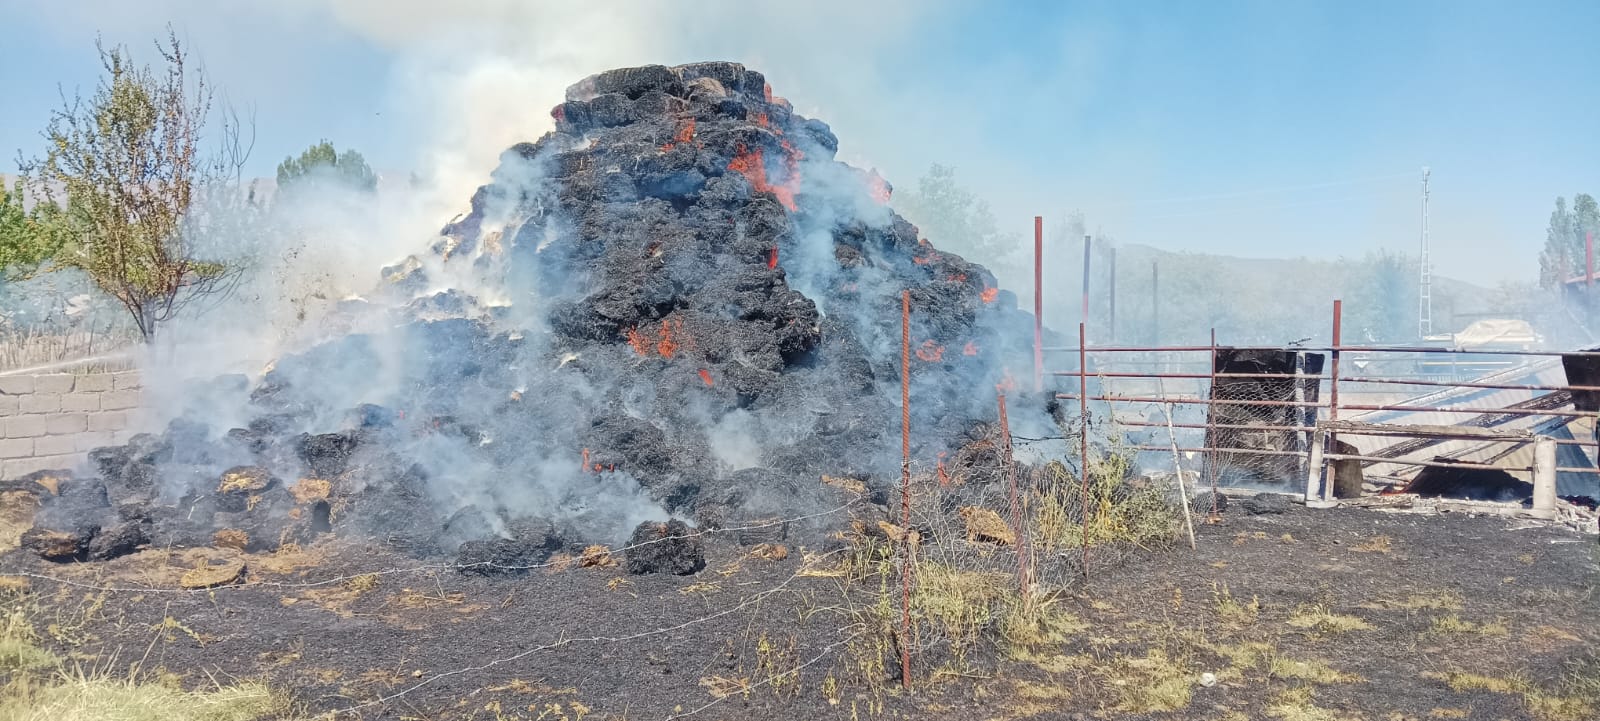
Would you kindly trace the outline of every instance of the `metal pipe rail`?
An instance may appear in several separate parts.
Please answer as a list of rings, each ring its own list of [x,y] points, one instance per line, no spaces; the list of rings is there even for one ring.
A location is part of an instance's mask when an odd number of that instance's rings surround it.
[[[1531,471],[1532,467],[1508,467],[1479,463],[1451,462],[1335,453],[1322,453],[1323,459],[1338,460],[1357,460],[1369,465],[1391,463],[1405,465],[1446,468],[1473,469],[1495,469],[1511,471]],[[1302,451],[1283,451],[1266,449],[1218,448],[1197,447],[1199,448],[1179,448],[1178,452],[1207,453],[1218,453],[1301,457],[1307,454]],[[1132,447],[1138,450],[1170,451],[1169,446],[1137,445]],[[1588,469],[1584,472],[1600,473],[1600,469]]]
[[[1163,397],[1115,396],[1087,396],[1089,401],[1148,403],[1177,403],[1209,405],[1275,406],[1280,407],[1311,407],[1324,408],[1329,407],[1327,403],[1308,401],[1231,400]],[[1077,394],[1056,393],[1055,398],[1059,400],[1077,400],[1081,397]]]
[[[1246,351],[1294,351],[1358,353],[1406,353],[1499,356],[1572,357],[1600,357],[1600,351],[1555,351],[1535,350],[1467,349],[1395,346],[1345,346],[1341,345],[1319,346],[1238,346],[1218,345],[1218,349]],[[1141,353],[1164,352],[1199,352],[1212,350],[1212,346],[1174,346],[1155,348],[1123,346],[1100,346],[1081,349],[1087,353]],[[1078,347],[1057,346],[1041,348],[1046,352],[1080,352]]]
[[[1361,460],[1365,465],[1394,464],[1428,467],[1483,470],[1488,469],[1525,472],[1532,471],[1533,466],[1502,466],[1483,463],[1455,462],[1336,453],[1329,452],[1322,454],[1322,458],[1332,460]],[[1268,449],[1255,449],[1208,447],[1177,448],[1179,453],[1220,453],[1277,456],[1306,456],[1305,451],[1284,451]],[[1559,472],[1600,474],[1600,468],[1568,467],[1558,467]],[[1129,446],[1135,450],[1171,452],[1170,446],[1142,445]]]
[[[1170,428],[1193,430],[1204,430],[1208,428],[1227,430],[1308,432],[1318,430],[1313,426],[1261,424],[1215,424],[1210,426],[1199,423],[1171,423]],[[1469,433],[1475,428],[1470,426],[1454,426],[1466,432],[1454,435],[1427,435],[1442,440],[1495,440],[1518,443],[1532,442],[1535,437],[1531,435],[1499,438],[1491,436],[1477,435]],[[1381,426],[1375,426],[1367,430],[1356,430],[1340,429],[1338,433],[1352,435],[1378,435],[1416,438],[1417,434]],[[1161,422],[1126,420],[1113,420],[1114,425],[1133,427],[1168,428],[1169,424]],[[1600,447],[1600,442],[1590,440],[1551,438],[1558,445],[1589,447]]]

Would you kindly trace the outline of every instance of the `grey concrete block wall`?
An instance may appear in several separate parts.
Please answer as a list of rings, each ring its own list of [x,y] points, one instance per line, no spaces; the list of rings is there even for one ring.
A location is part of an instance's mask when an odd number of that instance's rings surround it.
[[[135,431],[130,427],[140,401],[140,380],[137,371],[0,376],[0,479],[14,479],[38,470],[76,467],[87,461],[87,452],[94,448],[122,442]]]

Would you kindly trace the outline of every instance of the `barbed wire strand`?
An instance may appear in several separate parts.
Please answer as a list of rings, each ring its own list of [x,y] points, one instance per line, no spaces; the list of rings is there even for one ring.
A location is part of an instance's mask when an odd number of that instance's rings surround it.
[[[364,702],[313,716],[311,721],[320,721],[391,703],[414,692],[444,679],[484,671],[494,667],[518,661],[538,653],[579,643],[622,643],[656,635],[670,633],[706,623],[738,612],[784,590],[796,579],[802,577],[808,566],[803,565],[777,585],[746,597],[732,607],[673,625],[621,636],[596,636],[577,638],[564,638],[483,663],[432,675],[402,690]],[[824,558],[838,551],[822,554]]]
[[[766,686],[791,676],[796,676],[806,668],[820,662],[838,648],[848,644],[868,632],[864,630],[857,632],[846,638],[838,640],[823,647],[817,655],[809,660],[785,672],[772,675],[761,681],[750,685],[746,690],[752,690]],[[664,721],[673,721],[698,714],[733,696],[730,694],[715,698],[699,707],[680,713],[675,713],[665,717]]]

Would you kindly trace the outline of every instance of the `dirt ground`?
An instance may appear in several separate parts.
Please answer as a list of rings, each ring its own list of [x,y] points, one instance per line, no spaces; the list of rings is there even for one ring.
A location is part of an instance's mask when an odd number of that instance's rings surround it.
[[[1288,721],[1471,719],[1585,720],[1600,697],[1600,548],[1594,537],[1500,518],[1402,515],[1355,509],[1310,510],[1295,506],[1287,514],[1251,516],[1232,509],[1220,524],[1198,526],[1199,546],[1140,552],[1113,568],[1091,556],[1091,581],[1036,599],[1049,621],[1023,644],[992,633],[959,651],[919,636],[911,692],[901,690],[893,635],[894,577],[844,578],[835,569],[839,558],[791,548],[783,559],[757,558],[727,539],[708,542],[708,568],[695,576],[631,576],[614,566],[547,568],[514,577],[479,577],[339,541],[264,557],[219,550],[147,551],[110,562],[62,566],[10,552],[0,562],[5,577],[11,605],[26,612],[55,652],[106,668],[131,669],[201,686],[220,678],[260,678],[292,692],[312,715],[357,719],[866,719],[1284,719]],[[242,558],[249,566],[248,584],[205,591],[177,591],[180,575],[205,559]],[[971,625],[986,624],[978,608]]]

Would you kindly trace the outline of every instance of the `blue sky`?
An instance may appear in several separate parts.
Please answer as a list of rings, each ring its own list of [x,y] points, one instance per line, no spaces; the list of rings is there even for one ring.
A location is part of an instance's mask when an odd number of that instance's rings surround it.
[[[1419,228],[1420,166],[1433,167],[1433,234],[1438,272],[1482,283],[1531,278],[1554,196],[1600,191],[1600,95],[1592,79],[1600,60],[1600,2],[1243,2],[971,3],[955,0],[794,3],[717,2],[698,16],[687,4],[611,3],[604,18],[580,3],[469,1],[449,10],[418,0],[290,0],[275,6],[172,0],[132,3],[84,0],[73,8],[0,0],[0,71],[8,106],[0,116],[0,152],[34,151],[60,84],[87,87],[94,81],[94,35],[143,44],[170,18],[235,104],[254,108],[258,135],[253,171],[267,176],[282,157],[324,137],[362,151],[376,167],[406,171],[426,161],[421,150],[538,134],[561,86],[616,64],[730,58],[762,70],[797,107],[834,125],[845,160],[880,167],[897,185],[910,186],[930,162],[944,162],[991,202],[1006,225],[1026,233],[1034,213],[1057,218],[1074,209],[1119,242],[1253,256],[1357,256],[1379,249],[1415,252]],[[501,64],[488,77],[530,80],[452,97],[452,73],[480,72],[485,58]],[[511,125],[447,127],[480,109]]]

